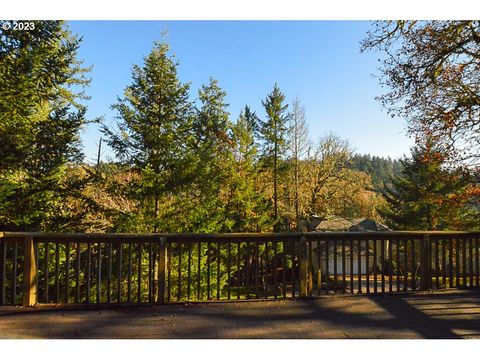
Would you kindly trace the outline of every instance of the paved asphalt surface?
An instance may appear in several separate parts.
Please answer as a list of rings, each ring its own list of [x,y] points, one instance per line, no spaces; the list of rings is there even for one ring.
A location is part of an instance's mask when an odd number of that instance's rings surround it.
[[[120,307],[107,309],[37,308],[32,310],[4,307],[0,307],[0,338],[175,338],[316,338],[480,338],[480,291],[462,291],[458,290],[433,293],[399,294],[380,296],[328,296],[306,300],[270,301],[249,301],[229,303],[211,303],[139,307]]]

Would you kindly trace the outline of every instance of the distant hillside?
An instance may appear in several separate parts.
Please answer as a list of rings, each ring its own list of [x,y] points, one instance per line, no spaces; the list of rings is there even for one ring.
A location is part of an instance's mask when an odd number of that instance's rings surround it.
[[[392,159],[389,157],[385,158],[377,156],[372,156],[369,154],[355,154],[351,160],[351,168],[357,170],[365,172],[371,176],[373,185],[375,190],[378,191],[384,188],[384,183],[389,184],[390,182],[390,177],[399,174],[401,169],[401,162],[397,159]]]

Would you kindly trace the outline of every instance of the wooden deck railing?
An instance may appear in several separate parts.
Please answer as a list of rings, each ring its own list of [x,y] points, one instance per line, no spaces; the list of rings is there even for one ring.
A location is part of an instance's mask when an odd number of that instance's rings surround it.
[[[316,296],[335,293],[368,293],[372,294],[459,287],[479,287],[479,232],[407,232],[244,234],[179,235],[175,234],[57,234],[0,232],[0,305],[18,305],[29,306],[40,303],[115,304],[158,304],[191,301],[254,299],[262,298],[269,299]]]

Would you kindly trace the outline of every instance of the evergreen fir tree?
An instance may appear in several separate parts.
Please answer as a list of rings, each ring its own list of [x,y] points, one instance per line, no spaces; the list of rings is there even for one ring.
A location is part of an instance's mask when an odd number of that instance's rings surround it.
[[[405,158],[401,160],[402,168],[401,175],[396,177],[392,178],[392,186],[387,186],[383,193],[388,205],[380,213],[392,228],[400,230],[446,230],[463,229],[475,226],[476,221],[473,216],[476,188],[473,183],[469,181],[468,175],[460,169],[446,169],[447,153],[431,140],[427,139],[423,144],[418,144],[412,150],[411,158]]]
[[[276,83],[272,91],[262,103],[267,116],[266,120],[261,122],[259,131],[261,139],[262,151],[262,157],[261,159],[263,167],[271,171],[273,183],[273,216],[272,220],[275,231],[279,231],[281,226],[279,215],[279,188],[280,174],[284,172],[285,168],[283,161],[286,150],[287,135],[288,127],[288,116],[286,113],[288,105],[284,104],[285,96],[281,91]]]
[[[199,97],[201,105],[197,112],[194,123],[196,142],[195,153],[197,164],[195,180],[195,187],[198,191],[197,207],[193,210],[195,217],[196,231],[209,232],[227,231],[232,227],[232,222],[226,215],[225,210],[227,194],[227,184],[233,174],[233,143],[231,137],[231,125],[227,109],[228,105],[225,101],[226,92],[221,89],[216,80],[210,79],[209,85],[203,85],[199,92]]]
[[[102,130],[106,137],[106,141],[121,161],[132,166],[141,176],[137,195],[142,201],[142,209],[146,209],[146,230],[159,231],[159,208],[161,198],[177,191],[190,182],[193,175],[191,154],[193,107],[189,99],[189,84],[180,83],[177,74],[178,63],[173,56],[168,55],[169,47],[166,43],[156,42],[152,51],[144,60],[143,66],[134,65],[132,72],[132,84],[126,87],[124,95],[113,107],[118,113],[118,129],[112,129],[104,125]]]
[[[232,230],[236,232],[259,232],[268,220],[265,214],[265,195],[257,189],[258,177],[256,159],[258,155],[258,146],[255,140],[255,131],[258,127],[259,118],[247,105],[241,112],[237,121],[233,128],[233,138],[235,146],[234,150],[235,164],[235,171],[231,180],[231,194],[229,202],[229,216],[235,221]]]
[[[87,98],[82,91],[89,81],[85,76],[89,69],[83,67],[76,57],[81,39],[71,34],[63,22],[55,21],[36,21],[34,30],[28,31],[0,30],[0,225],[5,229],[28,230],[63,230],[69,227],[69,215],[65,205],[67,196],[77,196],[84,184],[80,181],[70,182],[66,180],[71,164],[82,161],[79,136],[80,130],[87,122],[85,118],[86,107],[80,103]]]

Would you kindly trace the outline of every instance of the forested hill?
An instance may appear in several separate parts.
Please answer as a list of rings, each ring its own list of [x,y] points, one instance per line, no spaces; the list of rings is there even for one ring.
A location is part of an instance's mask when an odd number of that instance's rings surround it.
[[[384,188],[384,183],[391,183],[390,177],[399,174],[401,169],[401,162],[397,159],[392,159],[389,157],[385,158],[368,154],[355,154],[352,158],[350,164],[352,169],[365,172],[371,176],[374,189],[378,191]]]

